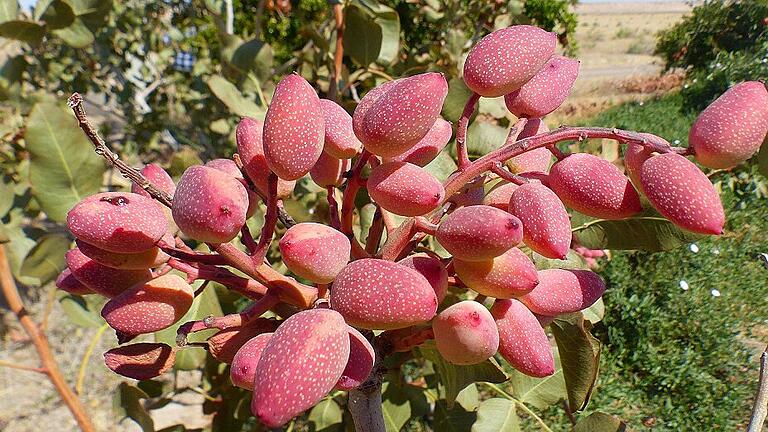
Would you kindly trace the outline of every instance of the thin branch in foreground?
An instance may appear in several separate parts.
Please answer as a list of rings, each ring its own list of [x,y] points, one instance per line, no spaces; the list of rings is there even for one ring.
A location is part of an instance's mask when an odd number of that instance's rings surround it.
[[[760,361],[760,368],[758,389],[754,403],[747,432],[758,432],[762,431],[765,420],[768,415],[768,346],[765,351],[761,354]]]

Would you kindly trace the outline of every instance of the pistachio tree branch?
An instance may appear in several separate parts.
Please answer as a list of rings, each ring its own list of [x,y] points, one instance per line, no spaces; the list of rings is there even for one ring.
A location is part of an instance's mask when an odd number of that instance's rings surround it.
[[[46,336],[32,319],[25,308],[12,275],[8,262],[4,246],[0,244],[0,287],[8,305],[30,338],[37,351],[41,364],[39,370],[30,368],[28,369],[44,373],[53,385],[63,401],[70,411],[83,432],[95,432],[95,429],[83,405],[64,378],[55,360]]]
[[[765,420],[768,415],[768,347],[761,355],[760,360],[760,368],[758,390],[755,398],[747,432],[761,432],[763,428]]]

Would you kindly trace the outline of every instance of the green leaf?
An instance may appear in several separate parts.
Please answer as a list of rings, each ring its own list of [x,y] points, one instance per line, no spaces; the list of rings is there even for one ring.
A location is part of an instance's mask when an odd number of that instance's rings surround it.
[[[17,17],[18,13],[18,0],[0,0],[0,23],[13,20]]]
[[[55,0],[37,0],[34,7],[33,12],[33,16],[35,20],[40,20],[41,18],[48,8]]]
[[[259,40],[255,39],[242,43],[234,49],[229,62],[238,69],[243,74],[253,71],[258,79],[262,81],[268,80],[271,76],[274,57],[274,53],[270,45]]]
[[[39,280],[39,285],[44,285],[57,277],[66,267],[64,255],[70,247],[71,241],[68,237],[60,234],[48,234],[39,238],[36,245],[29,252],[22,263],[20,270],[21,275]]]
[[[70,5],[60,0],[55,0],[50,2],[43,12],[39,19],[45,22],[48,29],[55,30],[64,28],[72,25],[75,19],[74,13]],[[35,12],[37,15],[37,5]]]
[[[532,259],[538,270],[543,270],[556,268],[561,269],[577,269],[585,270],[589,268],[584,259],[584,258],[573,250],[569,250],[564,260],[555,259],[551,259],[534,252],[532,255]]]
[[[679,229],[669,221],[651,211],[640,215],[620,220],[590,219],[581,215],[574,215],[572,222],[572,230],[582,245],[590,249],[635,250],[642,250],[652,252],[664,251],[676,248],[701,238],[701,235]]]
[[[307,419],[315,426],[312,430],[316,432],[334,430],[339,429],[342,423],[343,415],[341,408],[331,397],[327,397],[312,408]]]
[[[363,66],[376,62],[386,66],[396,60],[399,49],[400,21],[398,13],[393,9],[379,3],[375,0],[352,0],[345,9],[345,35],[354,37],[345,37],[343,43],[345,52],[355,61]]]
[[[504,398],[491,398],[481,403],[477,412],[477,421],[472,425],[471,432],[520,432],[519,420],[516,411],[515,402]]]
[[[30,179],[33,195],[49,218],[55,221],[64,221],[67,213],[72,206],[87,196],[98,192],[101,186],[105,165],[99,156],[92,150],[92,146],[79,128],[72,114],[57,105],[45,104],[36,104],[29,116],[26,137],[27,148],[30,153]]]
[[[450,154],[450,150],[446,148],[432,161],[424,167],[425,170],[443,183],[457,168],[457,166]]]
[[[94,297],[90,295],[88,300],[84,297],[62,292],[57,293],[59,304],[68,317],[69,321],[77,325],[85,327],[99,327],[105,322],[99,313],[100,307],[91,304],[90,299]]]
[[[757,158],[758,171],[765,176],[768,177],[768,136],[761,146]]]
[[[550,326],[556,341],[562,365],[568,397],[569,405],[574,412],[584,409],[588,403],[598,375],[601,347],[600,343],[589,331],[590,322],[584,319],[582,313],[563,315],[555,319]]]
[[[57,30],[53,31],[54,35],[60,38],[69,45],[74,48],[84,48],[89,46],[96,40],[94,35],[80,18],[76,18],[70,26]]]
[[[22,79],[22,75],[27,68],[28,64],[22,54],[14,57],[7,58],[0,67],[0,99],[9,99],[15,97],[20,91]],[[1,200],[0,205],[2,205]]]
[[[215,287],[211,284],[206,287],[201,294],[197,296],[188,312],[176,323],[172,326],[168,328],[155,333],[155,340],[172,346],[176,346],[176,337],[178,328],[185,322],[202,319],[210,315],[219,316],[223,313],[215,292]],[[206,356],[206,351],[202,349],[189,348],[177,351],[174,368],[178,370],[192,370],[201,367],[205,360]],[[187,338],[189,342],[202,342],[212,335],[218,330],[213,329],[190,334]],[[192,286],[195,289],[199,288],[202,283],[198,281]]]
[[[476,385],[473,383],[466,387],[458,394],[456,398],[456,402],[466,410],[469,411],[473,411],[477,409],[480,402],[479,399],[479,394]]]
[[[13,20],[0,23],[0,36],[21,41],[36,46],[41,42],[45,34],[45,26],[41,24],[34,22],[18,20]]]
[[[15,184],[9,176],[5,175],[0,175],[0,218],[4,217],[8,212],[12,208],[14,199],[15,191]]]
[[[559,402],[567,397],[566,388],[562,366],[560,360],[558,351],[554,349],[555,361],[555,371],[552,375],[542,378],[531,377],[515,370],[511,373],[510,384],[512,388],[512,395],[521,402],[543,410]]]
[[[595,324],[603,320],[605,313],[605,308],[604,303],[602,298],[599,298],[593,305],[586,309],[582,310],[584,317],[594,325]]]
[[[469,127],[467,133],[467,150],[471,159],[475,159],[481,157],[502,146],[504,143],[508,134],[508,129],[502,127],[491,123],[479,121],[475,121]]]
[[[236,86],[221,76],[217,75],[213,75],[207,81],[208,86],[217,98],[226,105],[230,112],[239,116],[245,116],[263,119],[265,111],[255,103],[243,96]]]
[[[459,405],[450,407],[446,400],[438,400],[435,405],[434,418],[434,430],[442,432],[465,432],[471,429],[477,418],[476,412],[467,411]]]
[[[138,388],[127,383],[123,382],[118,385],[113,397],[113,408],[120,419],[129,418],[136,422],[141,428],[143,432],[154,432],[154,423],[149,413],[143,406],[140,399],[148,398],[148,395]]]
[[[449,85],[449,90],[442,108],[442,116],[447,120],[457,122],[461,116],[467,101],[472,94],[472,92],[466,85],[462,79],[458,77],[450,78]]]
[[[385,425],[388,432],[399,432],[400,430],[411,417],[411,401],[404,395],[399,386],[390,382],[385,382],[382,387],[382,408]]]
[[[433,363],[440,381],[445,389],[445,396],[448,406],[452,408],[459,392],[469,385],[478,382],[483,382],[500,383],[506,381],[507,377],[495,361],[496,360],[490,359],[478,364],[466,366],[454,365],[444,360],[437,350],[434,341],[428,341],[416,348],[420,355]]]
[[[6,250],[10,267],[13,274],[16,279],[23,284],[28,285],[36,285],[40,282],[35,278],[25,277],[21,275],[20,270],[24,259],[36,243],[33,239],[29,237],[22,227],[24,220],[24,215],[22,209],[14,208],[9,212],[10,218],[8,223],[4,225],[4,234],[9,240],[4,246]]]
[[[622,432],[627,430],[627,425],[619,419],[613,416],[600,412],[594,412],[587,417],[578,421],[574,427],[572,432]]]

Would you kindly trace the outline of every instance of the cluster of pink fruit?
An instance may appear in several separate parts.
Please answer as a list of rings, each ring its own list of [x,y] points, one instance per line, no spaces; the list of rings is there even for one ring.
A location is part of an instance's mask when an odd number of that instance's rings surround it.
[[[524,374],[540,377],[554,373],[554,359],[544,327],[558,315],[586,309],[602,295],[606,287],[598,275],[584,270],[551,269],[539,271],[521,245],[545,257],[563,260],[573,243],[568,208],[596,218],[623,219],[644,211],[638,189],[661,214],[683,229],[706,234],[721,234],[725,218],[718,194],[704,173],[684,156],[692,153],[705,167],[731,167],[754,155],[768,132],[768,93],[761,82],[736,85],[702,113],[690,133],[690,149],[675,148],[654,135],[612,130],[547,130],[541,119],[564,102],[578,73],[579,62],[555,55],[556,36],[532,26],[513,26],[487,35],[469,52],[464,69],[464,82],[474,93],[456,130],[459,169],[443,184],[423,168],[441,152],[453,136],[452,124],[439,117],[449,87],[441,73],[426,73],[385,83],[367,93],[351,116],[333,101],[320,99],[310,84],[297,74],[288,75],[278,84],[264,122],[244,118],[237,127],[237,156],[187,168],[177,184],[156,164],[144,167],[145,188],[172,196],[171,217],[139,184],[128,192],[101,193],[84,199],[69,212],[68,225],[78,244],[66,257],[68,268],[57,281],[59,287],[74,294],[98,294],[109,298],[101,313],[122,342],[172,326],[188,311],[196,295],[189,283],[196,279],[215,280],[255,300],[243,313],[183,324],[179,342],[189,332],[218,327],[221,331],[208,341],[211,355],[231,365],[232,383],[253,391],[252,412],[269,427],[279,426],[315,404],[333,389],[352,390],[366,381],[381,356],[434,337],[438,351],[449,362],[465,366],[485,361],[497,353]],[[278,241],[281,258],[290,272],[314,286],[273,271],[265,259],[283,199],[290,196],[296,180],[306,175],[329,192],[330,225],[308,222],[291,225]],[[502,149],[469,163],[464,144],[467,122],[479,97],[501,97],[520,120]],[[107,365],[118,373],[140,380],[155,377],[172,366],[177,348],[157,343],[137,343],[119,346],[105,354]],[[355,194],[365,186],[381,217],[392,214],[408,217],[399,227],[387,227],[387,241],[379,247],[381,232],[372,227],[364,248],[352,230]],[[564,154],[554,146],[561,140],[610,136],[628,145],[624,161],[628,177],[615,165],[590,154]],[[268,207],[258,244],[244,225],[262,198]],[[431,235],[452,257],[412,252],[424,235]],[[450,285],[475,292],[477,297],[440,308]],[[211,254],[192,250],[177,235],[177,227],[183,237],[210,245]],[[494,175],[503,180],[486,195],[482,183]],[[269,309],[286,318],[281,320],[260,317]],[[334,198],[343,189],[341,213]],[[239,236],[245,251],[229,243]],[[485,296],[495,298],[490,310],[484,305]],[[236,268],[250,277],[239,276],[226,267]],[[186,279],[169,272],[173,269],[186,273]]]

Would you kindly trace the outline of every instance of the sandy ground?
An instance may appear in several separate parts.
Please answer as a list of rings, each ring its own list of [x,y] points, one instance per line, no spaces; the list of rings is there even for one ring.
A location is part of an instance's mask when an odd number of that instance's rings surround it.
[[[593,114],[613,104],[649,96],[649,91],[625,91],[626,81],[653,82],[661,70],[661,62],[652,54],[656,32],[669,26],[691,9],[683,2],[660,3],[596,4],[578,6],[579,22],[576,39],[580,47],[581,73],[569,101],[549,118],[551,124],[565,124],[579,117]],[[0,367],[0,430],[7,432],[39,431],[54,426],[58,432],[76,431],[76,425],[45,378],[37,373]],[[115,417],[112,410],[112,392],[122,380],[104,367],[101,354],[112,346],[113,335],[108,330],[99,341],[87,365],[81,397],[92,416],[98,430],[138,431],[133,423]],[[69,323],[57,302],[53,307],[47,332],[56,351],[56,356],[67,379],[74,387],[83,354],[98,329],[79,327]],[[19,364],[37,365],[35,351],[13,318],[6,314],[0,317],[0,360]],[[153,413],[157,429],[174,424],[182,420],[190,426],[202,427],[206,419],[199,417],[199,409],[188,406],[202,403],[202,396],[185,393],[183,403],[171,404]],[[44,289],[26,291],[25,298],[31,314],[39,319],[44,315],[47,294]],[[186,376],[187,380],[194,382],[195,376]],[[5,309],[0,302],[0,313]]]

